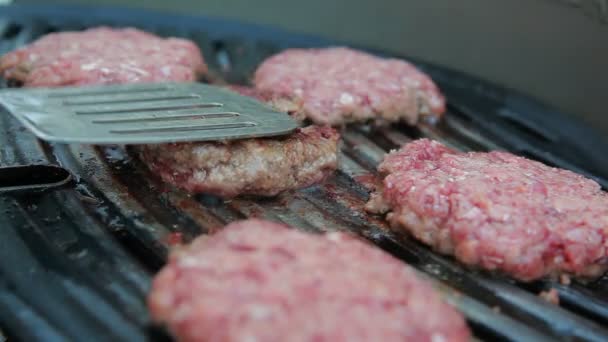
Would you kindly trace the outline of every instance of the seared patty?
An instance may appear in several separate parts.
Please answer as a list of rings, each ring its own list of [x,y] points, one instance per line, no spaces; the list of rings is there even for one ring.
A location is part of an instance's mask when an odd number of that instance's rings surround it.
[[[445,111],[444,98],[432,80],[411,64],[402,60],[381,58],[362,52],[346,48],[327,48],[323,49],[289,49],[269,58],[260,65],[253,78],[256,90],[272,94],[276,97],[284,97],[301,103],[303,114],[317,124],[339,125],[345,123],[372,120],[378,122],[389,122],[404,121],[410,124],[416,124],[422,115],[438,117]]]
[[[333,129],[329,127],[310,126],[299,130],[295,133],[285,137],[273,138],[249,139],[224,142],[206,142],[153,145],[142,145],[138,147],[141,157],[151,169],[165,181],[190,192],[199,193],[208,193],[227,198],[241,195],[274,196],[285,191],[309,186],[322,180],[336,170],[339,134]]]
[[[557,276],[561,274],[595,278],[605,272],[608,267],[606,252],[608,229],[608,196],[596,182],[567,170],[550,167],[538,162],[503,152],[478,153],[459,153],[433,141],[421,139],[389,154],[378,168],[384,178],[383,185],[368,204],[368,209],[377,212],[390,212],[387,217],[393,226],[405,230],[442,253],[452,254],[465,264],[505,272],[520,280],[529,281],[549,275]]]
[[[197,238],[191,245],[178,250],[170,256],[169,262],[154,279],[148,302],[152,317],[157,321],[165,324],[179,341],[337,341],[468,341],[471,336],[462,316],[449,305],[443,302],[430,283],[418,277],[412,269],[386,253],[367,244],[358,239],[342,233],[315,235],[300,232],[275,223],[258,220],[249,220],[231,224],[215,235]]]
[[[183,81],[194,81],[207,70],[201,54],[197,46],[188,40],[173,38],[165,39],[133,28],[117,29],[99,27],[80,32],[69,32],[51,33],[28,45],[4,55],[0,60],[0,71],[4,78],[19,81],[25,86],[42,86],[51,87],[73,85],[114,84],[142,82]]]

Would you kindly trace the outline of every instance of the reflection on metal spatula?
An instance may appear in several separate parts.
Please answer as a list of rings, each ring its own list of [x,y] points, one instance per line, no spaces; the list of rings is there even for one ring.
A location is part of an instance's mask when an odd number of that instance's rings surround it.
[[[238,139],[288,134],[298,127],[298,123],[284,113],[278,112],[255,100],[218,87],[197,83],[165,83],[53,88],[8,89],[0,91],[0,104],[37,136],[44,140],[65,143],[111,144],[137,144]]]

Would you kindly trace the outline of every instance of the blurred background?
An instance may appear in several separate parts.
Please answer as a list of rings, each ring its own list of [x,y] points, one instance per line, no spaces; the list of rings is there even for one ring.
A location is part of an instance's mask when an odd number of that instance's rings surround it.
[[[467,72],[524,92],[569,114],[576,116],[608,133],[608,116],[604,112],[608,81],[608,0],[378,0],[374,1],[356,0],[341,0],[337,1],[317,0],[288,1],[282,0],[123,0],[62,0],[15,0],[19,3],[71,3],[104,5],[119,5],[231,18],[256,23],[281,27],[289,30],[317,34],[417,57]]]

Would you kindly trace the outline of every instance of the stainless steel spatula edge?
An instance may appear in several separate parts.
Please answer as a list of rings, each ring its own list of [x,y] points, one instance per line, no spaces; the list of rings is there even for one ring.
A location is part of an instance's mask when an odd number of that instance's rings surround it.
[[[138,84],[51,88],[10,89],[0,91],[0,104],[38,137],[44,140],[63,143],[111,144],[151,144],[175,142],[244,139],[289,134],[300,125],[285,113],[279,112],[256,100],[219,87],[198,83],[162,83],[158,84]]]

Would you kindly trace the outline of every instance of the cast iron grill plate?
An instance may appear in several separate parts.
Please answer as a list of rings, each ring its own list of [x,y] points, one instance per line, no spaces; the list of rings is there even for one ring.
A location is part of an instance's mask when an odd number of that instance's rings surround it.
[[[241,198],[226,202],[207,196],[190,196],[161,183],[127,148],[50,144],[38,140],[7,115],[0,115],[0,162],[1,166],[54,163],[71,171],[76,179],[72,187],[29,195],[0,195],[0,328],[10,338],[21,340],[154,340],[168,338],[163,330],[150,324],[144,300],[153,274],[162,266],[172,245],[217,230],[230,221],[254,216],[279,221],[313,232],[336,230],[355,231],[429,276],[446,298],[464,313],[477,339],[522,341],[563,340],[600,341],[608,339],[608,278],[585,284],[574,282],[568,286],[547,280],[524,285],[500,276],[465,269],[451,258],[440,256],[411,238],[391,232],[381,218],[368,215],[361,209],[369,195],[364,185],[374,176],[376,166],[386,152],[418,137],[429,137],[461,150],[505,149],[553,165],[568,168],[598,180],[605,188],[608,183],[608,162],[595,152],[608,150],[602,137],[577,121],[517,93],[442,67],[415,61],[434,78],[448,97],[448,114],[439,125],[421,124],[416,127],[396,126],[380,130],[358,125],[343,132],[344,144],[340,170],[326,183],[272,199]],[[67,6],[12,6],[0,9],[0,54],[17,48],[49,32],[82,29],[101,25],[133,26],[159,34],[185,37],[199,44],[212,71],[209,81],[246,84],[256,66],[267,56],[288,47],[316,47],[340,44],[323,39],[224,20],[127,9]],[[537,297],[538,292],[552,288],[558,290],[561,306],[554,306]],[[390,57],[391,53],[370,51]]]

